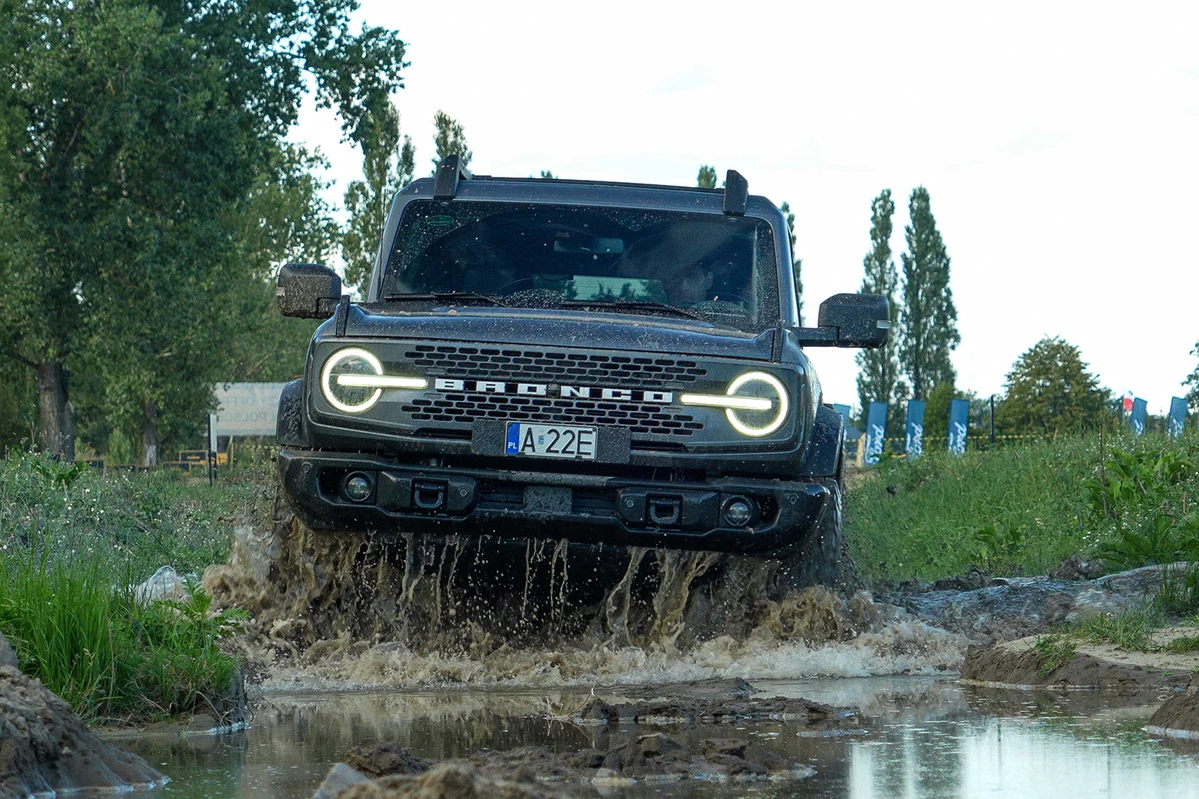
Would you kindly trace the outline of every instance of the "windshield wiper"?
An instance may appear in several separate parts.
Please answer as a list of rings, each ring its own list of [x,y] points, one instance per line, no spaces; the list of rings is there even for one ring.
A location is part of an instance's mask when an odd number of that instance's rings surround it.
[[[590,300],[564,300],[560,303],[565,307],[584,307],[602,309],[633,310],[645,310],[665,312],[678,316],[708,322],[705,317],[695,312],[664,303],[649,301],[612,301]]]
[[[505,303],[496,297],[474,292],[447,291],[447,292],[411,293],[397,293],[387,294],[382,298],[386,301],[404,301],[408,300],[421,301],[435,300],[453,303],[462,301],[479,302],[490,305],[508,307]]]

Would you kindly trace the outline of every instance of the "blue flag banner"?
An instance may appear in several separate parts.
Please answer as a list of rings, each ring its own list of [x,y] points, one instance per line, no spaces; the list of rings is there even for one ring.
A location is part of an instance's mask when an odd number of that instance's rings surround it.
[[[965,453],[968,428],[968,416],[969,404],[968,400],[955,399],[950,402],[948,437],[948,448],[949,452],[960,455]]]
[[[887,405],[883,402],[871,402],[868,412],[864,461],[865,465],[876,465],[883,451],[884,443]]]
[[[1134,398],[1130,419],[1133,433],[1137,436],[1142,435],[1145,428],[1147,413],[1147,404],[1146,400],[1139,398]]]
[[[1170,436],[1175,437],[1180,436],[1183,430],[1185,422],[1187,409],[1187,402],[1184,398],[1172,397],[1168,423],[1168,429]]]
[[[905,450],[909,459],[916,459],[922,455],[922,443],[925,409],[925,401],[909,400],[907,407]]]

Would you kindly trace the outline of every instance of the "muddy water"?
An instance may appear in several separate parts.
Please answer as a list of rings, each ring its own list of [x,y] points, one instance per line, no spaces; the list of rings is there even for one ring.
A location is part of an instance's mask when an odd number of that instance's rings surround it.
[[[122,741],[174,780],[155,797],[309,797],[330,766],[358,745],[390,741],[409,746],[418,756],[438,760],[538,744],[560,752],[607,746],[649,731],[662,731],[684,742],[714,737],[746,737],[793,761],[813,766],[816,774],[801,780],[766,782],[642,784],[604,790],[611,796],[711,796],[921,797],[1034,796],[1192,797],[1199,794],[1199,747],[1160,743],[1140,730],[1155,707],[1091,695],[1032,694],[965,688],[948,678],[911,677],[759,682],[760,695],[799,696],[859,711],[865,730],[854,734],[809,734],[799,725],[783,722],[681,728],[580,726],[562,719],[586,699],[583,692],[509,690],[273,695],[260,700],[252,727],[244,733],[215,738]]]

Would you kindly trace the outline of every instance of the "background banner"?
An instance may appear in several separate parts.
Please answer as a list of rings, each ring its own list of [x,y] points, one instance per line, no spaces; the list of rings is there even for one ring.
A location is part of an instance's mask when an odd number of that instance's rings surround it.
[[[1134,400],[1130,419],[1133,433],[1138,436],[1142,435],[1145,428],[1147,413],[1147,404],[1146,400],[1139,398],[1135,398]]]
[[[1169,433],[1173,438],[1181,435],[1185,423],[1187,408],[1187,402],[1184,398],[1173,397],[1171,401],[1171,406],[1169,415],[1168,428]]]
[[[871,402],[867,419],[866,441],[864,459],[864,465],[874,465],[878,463],[879,458],[883,451],[885,431],[887,404],[883,402]]]
[[[953,399],[950,404],[948,436],[948,451],[959,455],[965,452],[967,439],[969,402],[963,399]]]
[[[925,409],[925,401],[909,400],[907,406],[905,449],[909,459],[914,459],[920,457],[922,453],[922,443]]]

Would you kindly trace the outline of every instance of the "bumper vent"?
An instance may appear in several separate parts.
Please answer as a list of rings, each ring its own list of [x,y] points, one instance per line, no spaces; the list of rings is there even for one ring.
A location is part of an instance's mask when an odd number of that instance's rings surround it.
[[[421,369],[422,373],[435,377],[468,375],[473,379],[526,380],[536,382],[562,382],[586,384],[599,384],[617,379],[622,387],[654,390],[691,384],[707,376],[707,369],[695,360],[541,350],[429,344],[412,346],[403,356]]]

